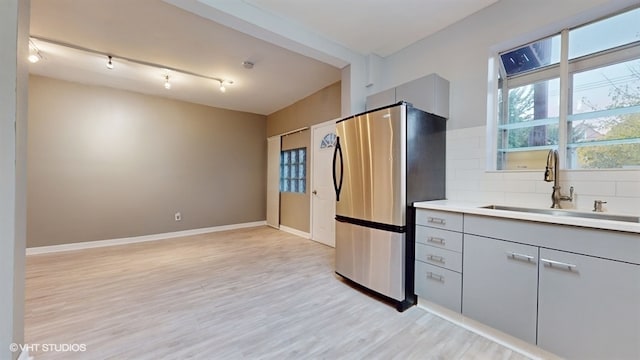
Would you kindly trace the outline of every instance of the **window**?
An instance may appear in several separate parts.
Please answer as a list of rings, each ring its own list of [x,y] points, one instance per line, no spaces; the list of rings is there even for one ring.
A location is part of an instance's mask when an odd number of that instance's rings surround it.
[[[297,149],[287,150],[281,151],[280,164],[280,192],[306,193],[306,148],[299,148]]]
[[[566,169],[619,168],[640,168],[640,21],[640,8],[575,28],[499,54],[500,66],[498,83],[497,170],[524,169],[539,169],[544,167],[547,153],[550,149],[558,149],[560,153],[566,155]],[[566,59],[560,56],[564,49]]]

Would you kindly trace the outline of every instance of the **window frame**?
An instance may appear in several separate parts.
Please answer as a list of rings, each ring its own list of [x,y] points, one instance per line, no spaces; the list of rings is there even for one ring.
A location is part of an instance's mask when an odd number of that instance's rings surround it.
[[[280,193],[299,194],[307,194],[307,176],[308,152],[307,147],[297,147],[299,148],[286,149],[282,149],[280,153],[279,185],[279,189]],[[297,167],[301,165],[304,167],[304,177],[292,177],[289,170],[289,177],[284,177],[284,170],[283,172],[285,166],[289,166],[294,165]],[[304,184],[304,191],[300,191],[298,186],[294,192],[289,187],[289,190],[284,190],[285,188],[283,184],[284,181],[295,181],[300,182],[301,180]],[[299,153],[297,156],[297,162],[295,163],[290,162],[286,164],[283,163],[284,154],[287,153],[289,154],[289,159],[291,159],[291,153],[298,153],[302,150],[304,151],[304,161],[301,162],[300,160]]]
[[[574,168],[568,168],[569,161],[568,156],[569,149],[573,143],[569,142],[568,136],[571,125],[570,112],[572,81],[574,74],[604,67],[628,61],[640,59],[640,40],[634,42],[574,58],[569,60],[569,32],[573,29],[579,28],[620,14],[639,9],[635,7],[604,16],[592,21],[583,23],[548,34],[534,41],[524,42],[518,46],[505,49],[495,49],[489,59],[489,82],[488,107],[487,146],[492,146],[488,150],[487,169],[500,172],[517,171],[537,171],[541,169],[505,169],[500,164],[499,154],[506,154],[499,146],[503,143],[499,130],[505,126],[504,120],[508,118],[509,101],[506,97],[509,90],[543,81],[559,78],[560,86],[558,117],[558,145],[536,146],[536,149],[544,150],[551,148],[557,149],[559,154],[561,168],[567,170],[582,170]],[[560,62],[544,66],[534,70],[530,70],[508,77],[500,55],[539,41],[556,36],[560,34]],[[624,168],[592,168],[583,170],[638,170],[633,167],[628,169]],[[638,142],[640,137],[632,140]]]

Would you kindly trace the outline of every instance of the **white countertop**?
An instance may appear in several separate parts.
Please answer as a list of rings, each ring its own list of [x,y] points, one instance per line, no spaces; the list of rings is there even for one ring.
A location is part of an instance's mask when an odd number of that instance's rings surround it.
[[[558,216],[535,213],[516,211],[501,210],[481,208],[492,204],[486,203],[474,203],[446,200],[438,200],[413,203],[416,208],[465,213],[514,219],[567,225],[610,230],[628,232],[640,234],[640,223],[636,223],[620,221],[606,220],[567,216]],[[575,212],[575,210],[570,211]]]

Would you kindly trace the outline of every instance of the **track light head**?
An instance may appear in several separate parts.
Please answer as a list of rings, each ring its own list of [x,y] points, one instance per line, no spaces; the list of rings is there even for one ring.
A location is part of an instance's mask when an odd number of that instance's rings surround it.
[[[112,56],[108,56],[108,61],[106,65],[107,68],[110,69],[110,70],[114,68],[114,65],[112,61]]]
[[[169,75],[166,75],[165,77],[165,81],[164,86],[166,90],[167,88],[167,90],[171,89],[171,83],[169,81]]]
[[[39,50],[33,41],[30,38],[29,43],[29,52],[28,61],[32,63],[36,63],[42,59],[42,55],[41,55]]]

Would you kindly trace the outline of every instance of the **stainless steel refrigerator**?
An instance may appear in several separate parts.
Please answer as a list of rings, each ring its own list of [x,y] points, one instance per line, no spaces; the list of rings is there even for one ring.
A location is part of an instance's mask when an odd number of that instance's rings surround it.
[[[416,303],[414,291],[415,213],[414,202],[445,198],[445,141],[446,119],[414,108],[408,103],[400,103],[349,117],[337,122],[337,137],[333,159],[333,178],[336,195],[336,248],[335,269],[336,273],[362,288],[372,291],[394,304],[400,312]]]

